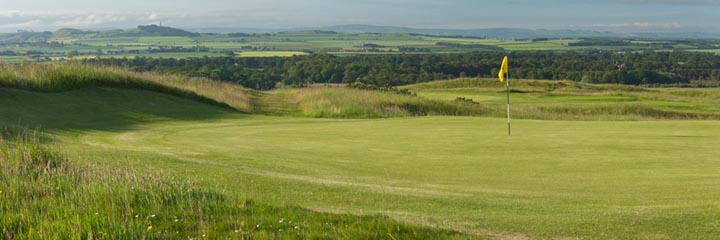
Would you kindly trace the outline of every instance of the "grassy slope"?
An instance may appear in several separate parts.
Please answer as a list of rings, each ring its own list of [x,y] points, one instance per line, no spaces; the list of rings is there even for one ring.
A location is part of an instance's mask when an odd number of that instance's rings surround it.
[[[0,65],[0,86],[42,91],[56,92],[94,86],[104,86],[130,88],[157,91],[173,95],[230,107],[242,112],[267,114],[331,118],[365,118],[443,115],[480,116],[501,117],[505,115],[504,96],[502,85],[493,80],[483,79],[462,79],[413,85],[404,87],[418,93],[420,97],[415,97],[384,92],[339,88],[318,87],[303,89],[284,89],[267,92],[254,92],[233,84],[197,78],[134,73],[115,68],[96,68],[73,64],[27,65]],[[657,90],[618,86],[602,86],[553,81],[513,81],[513,110],[515,118],[558,120],[640,120],[663,119],[720,119],[720,95],[717,90]],[[453,101],[457,97],[472,98],[477,104]]]
[[[350,236],[364,239],[427,238],[464,239],[468,236],[445,230],[421,227],[400,223],[383,216],[365,216],[319,213],[295,207],[274,206],[245,200],[252,195],[236,190],[224,192],[209,181],[204,185],[196,186],[174,177],[181,176],[191,182],[200,176],[175,174],[164,176],[161,171],[175,172],[183,168],[164,169],[166,165],[155,158],[154,154],[137,154],[121,151],[108,151],[88,142],[77,142],[80,136],[91,133],[118,133],[139,131],[147,124],[172,125],[185,122],[212,122],[222,119],[240,120],[245,117],[230,110],[153,92],[112,88],[90,88],[59,93],[42,93],[0,88],[0,126],[39,127],[50,131],[55,142],[52,146],[65,154],[59,155],[43,146],[34,138],[0,139],[0,232],[7,238],[66,238],[94,237],[105,239],[128,238],[180,238],[191,237],[230,238],[276,238],[285,239],[308,238],[346,238]],[[63,155],[72,158],[68,162]]]
[[[606,85],[593,85],[562,81],[514,80],[511,84],[511,99],[514,117],[530,119],[567,120],[642,120],[665,119],[720,119],[720,91],[716,89],[650,89],[628,86]],[[505,115],[505,100],[506,96],[504,85],[493,79],[457,79],[448,81],[441,81],[412,85],[403,87],[425,98],[440,100],[450,100],[460,97],[472,99],[488,109],[488,116],[501,117]]]
[[[635,239],[640,238],[679,238],[710,239],[719,233],[713,223],[720,215],[718,191],[712,190],[720,181],[716,173],[720,165],[717,161],[720,126],[717,121],[591,122],[544,121],[515,120],[516,135],[511,138],[504,136],[503,119],[443,117],[355,120],[289,118],[243,115],[221,108],[209,107],[165,95],[119,89],[89,89],[60,93],[40,93],[4,89],[0,98],[2,125],[17,123],[45,126],[53,132],[63,153],[78,162],[162,172],[196,181],[202,187],[221,189],[230,196],[279,206],[294,205],[317,210],[365,215],[380,213],[409,222],[452,228],[471,233],[505,238],[526,236]]]
[[[146,90],[164,93],[176,96],[216,105],[229,107],[242,112],[251,112],[252,104],[251,95],[242,87],[234,84],[224,83],[201,78],[194,78],[171,75],[160,75],[148,73],[137,73],[118,68],[106,67],[95,67],[72,63],[67,64],[0,64],[0,87],[5,87],[47,92],[59,92],[91,87],[115,87]]]
[[[505,99],[506,95],[503,85],[492,79],[458,79],[412,85],[402,87],[418,94],[418,97],[375,91],[367,91],[337,87],[323,87],[319,86],[301,89],[283,89],[266,92],[254,93],[254,112],[270,115],[333,118],[376,118],[438,115],[504,117],[506,113]],[[593,85],[562,81],[549,81],[517,80],[512,82],[512,110],[514,118],[527,119],[559,120],[720,120],[720,92],[716,89],[650,89],[628,86],[604,85]],[[454,100],[459,97],[472,99],[476,104]]]

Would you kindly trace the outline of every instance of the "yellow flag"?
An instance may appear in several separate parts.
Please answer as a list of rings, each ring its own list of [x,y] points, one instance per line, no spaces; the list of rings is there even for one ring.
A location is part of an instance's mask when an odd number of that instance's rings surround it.
[[[505,80],[506,74],[507,72],[508,74],[508,58],[509,57],[505,56],[502,62],[502,64],[500,70],[498,74],[498,76],[500,80],[500,82],[503,82]]]

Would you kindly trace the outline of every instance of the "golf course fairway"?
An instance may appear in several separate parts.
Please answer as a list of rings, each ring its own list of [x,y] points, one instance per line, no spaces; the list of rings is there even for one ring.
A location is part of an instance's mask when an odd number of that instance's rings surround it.
[[[297,206],[318,211],[364,215],[382,214],[408,223],[452,229],[471,234],[505,239],[544,238],[663,239],[710,239],[720,234],[720,121],[579,121],[513,120],[513,136],[507,136],[505,119],[499,118],[441,116],[375,119],[323,119],[250,115],[166,95],[142,91],[114,89],[88,89],[57,93],[39,93],[1,88],[4,124],[25,124],[42,127],[54,137],[53,145],[73,161],[109,167],[124,167],[168,174],[234,195],[270,204]]]

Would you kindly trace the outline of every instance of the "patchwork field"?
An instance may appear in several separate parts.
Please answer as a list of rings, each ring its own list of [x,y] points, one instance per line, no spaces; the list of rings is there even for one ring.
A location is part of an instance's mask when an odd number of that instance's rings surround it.
[[[179,58],[225,56],[230,52],[242,52],[239,57],[262,56],[293,56],[285,52],[326,53],[337,55],[395,54],[466,53],[481,51],[616,51],[621,52],[688,51],[718,52],[717,46],[703,41],[649,40],[626,40],[588,39],[577,38],[571,39],[540,38],[536,39],[444,37],[413,34],[389,33],[342,33],[317,30],[265,33],[205,34],[166,35],[158,36],[151,33],[140,34],[137,29],[101,33],[77,31],[73,34],[60,30],[42,42],[23,42],[20,37],[12,34],[0,34],[0,53],[11,57],[20,56],[32,60],[41,60],[47,57],[57,60],[63,60],[70,56],[114,58],[141,56],[150,57]],[[181,31],[180,29],[164,28],[162,29]]]
[[[31,60],[26,57],[22,56],[4,56],[0,57],[0,63],[21,63],[24,61],[29,60]]]
[[[408,86],[419,97],[334,87],[291,89],[250,93],[249,99],[225,106],[203,104],[170,91],[174,96],[122,86],[99,82],[87,88],[40,92],[0,87],[0,125],[11,128],[26,127],[41,129],[52,140],[49,144],[72,162],[104,169],[132,169],[140,172],[157,173],[195,183],[199,188],[215,190],[233,199],[248,199],[272,206],[296,206],[315,211],[359,215],[384,215],[407,224],[460,231],[463,235],[440,231],[410,230],[406,238],[450,238],[483,237],[502,239],[712,239],[718,235],[720,167],[720,123],[716,117],[717,90],[685,89],[645,89],[630,87],[571,84],[566,82],[516,81],[512,98],[519,104],[513,113],[525,119],[513,120],[513,135],[508,138],[500,109],[504,103],[502,87],[489,80],[464,79]],[[612,112],[608,110],[624,104],[663,110],[661,115],[651,111]],[[350,218],[352,232],[368,229],[359,218]],[[321,220],[288,210],[278,211],[312,222]],[[453,107],[470,110],[463,112],[444,112],[431,109]],[[580,111],[591,104],[607,105],[603,110]],[[556,118],[552,117],[558,103],[568,110]],[[472,98],[476,103],[455,102],[456,97]],[[404,231],[388,230],[389,235],[371,237],[393,239],[392,234]],[[299,236],[257,232],[258,236]],[[195,86],[199,93],[210,90],[186,83],[177,87]],[[239,113],[231,107],[249,112],[273,115]],[[155,83],[164,84],[173,80],[169,78]],[[0,82],[8,86],[7,74]],[[367,100],[354,106],[358,98]],[[165,228],[160,221],[154,228]],[[523,114],[533,108],[536,112]]]

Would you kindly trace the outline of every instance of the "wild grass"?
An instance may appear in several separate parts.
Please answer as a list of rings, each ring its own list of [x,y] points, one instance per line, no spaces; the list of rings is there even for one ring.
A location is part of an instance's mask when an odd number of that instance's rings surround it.
[[[193,184],[158,173],[152,174],[135,171],[83,166],[68,160],[42,143],[37,132],[21,131],[0,139],[0,232],[5,239],[160,239],[172,238],[293,239],[301,238],[320,239],[352,238],[365,239],[466,239],[470,237],[451,231],[402,224],[383,216],[365,216],[319,213],[295,207],[274,207],[227,195],[222,192],[198,188]]]
[[[265,113],[273,115],[281,115],[286,114],[309,117],[322,118],[377,118],[422,116],[441,115],[456,116],[481,115],[488,111],[481,106],[469,103],[427,99],[418,97],[387,92],[354,89],[341,87],[312,87],[299,89],[285,89],[270,93],[265,93],[265,102],[272,102],[267,106],[275,106],[275,110],[266,108]],[[284,109],[278,112],[277,109]],[[279,105],[284,107],[277,107]]]
[[[236,84],[227,83],[201,78],[197,78],[174,75],[162,75],[151,73],[137,73],[114,67],[100,67],[84,65],[77,63],[53,64],[31,64],[0,64],[0,87],[13,88],[44,92],[59,92],[92,87],[116,87],[159,92],[221,106],[230,107],[242,112],[249,112],[252,104],[250,95],[247,90]]]
[[[324,118],[379,118],[441,115],[446,116],[475,116],[506,117],[505,87],[495,79],[463,79],[433,82],[402,87],[420,95],[413,96],[377,91],[359,90],[335,86],[331,87],[317,86],[299,89],[284,89],[260,93],[257,102],[262,104],[258,112],[271,115],[282,115]],[[549,120],[713,120],[720,119],[720,90],[686,89],[652,89],[633,86],[584,84],[568,81],[516,80],[512,82],[511,109],[513,118]]]
[[[577,91],[580,90],[591,92],[619,91],[628,92],[643,92],[649,90],[644,88],[635,86],[625,85],[597,84],[585,84],[572,81],[529,80],[525,79],[511,79],[511,88],[517,91],[530,92],[534,91],[551,92]],[[466,88],[471,89],[481,89],[504,90],[506,85],[500,82],[496,79],[460,78],[455,80],[436,81],[405,86],[402,88],[417,90],[450,89]]]
[[[504,117],[506,112],[504,86],[495,79],[483,79],[465,78],[412,85],[401,87],[417,93],[419,97],[384,92],[320,86],[300,89],[282,89],[265,92],[255,92],[234,84],[200,78],[132,72],[121,68],[88,66],[75,63],[59,64],[30,64],[0,65],[0,87],[15,88],[45,92],[57,92],[96,87],[113,87],[154,91],[230,108],[246,113],[323,118],[379,118],[440,115],[453,116],[481,116]],[[632,86],[586,84],[566,81],[511,80],[512,115],[516,118],[554,120],[653,120],[670,119],[675,120],[692,119],[697,120],[720,119],[720,89],[657,89]],[[467,101],[454,101],[459,98]]]

